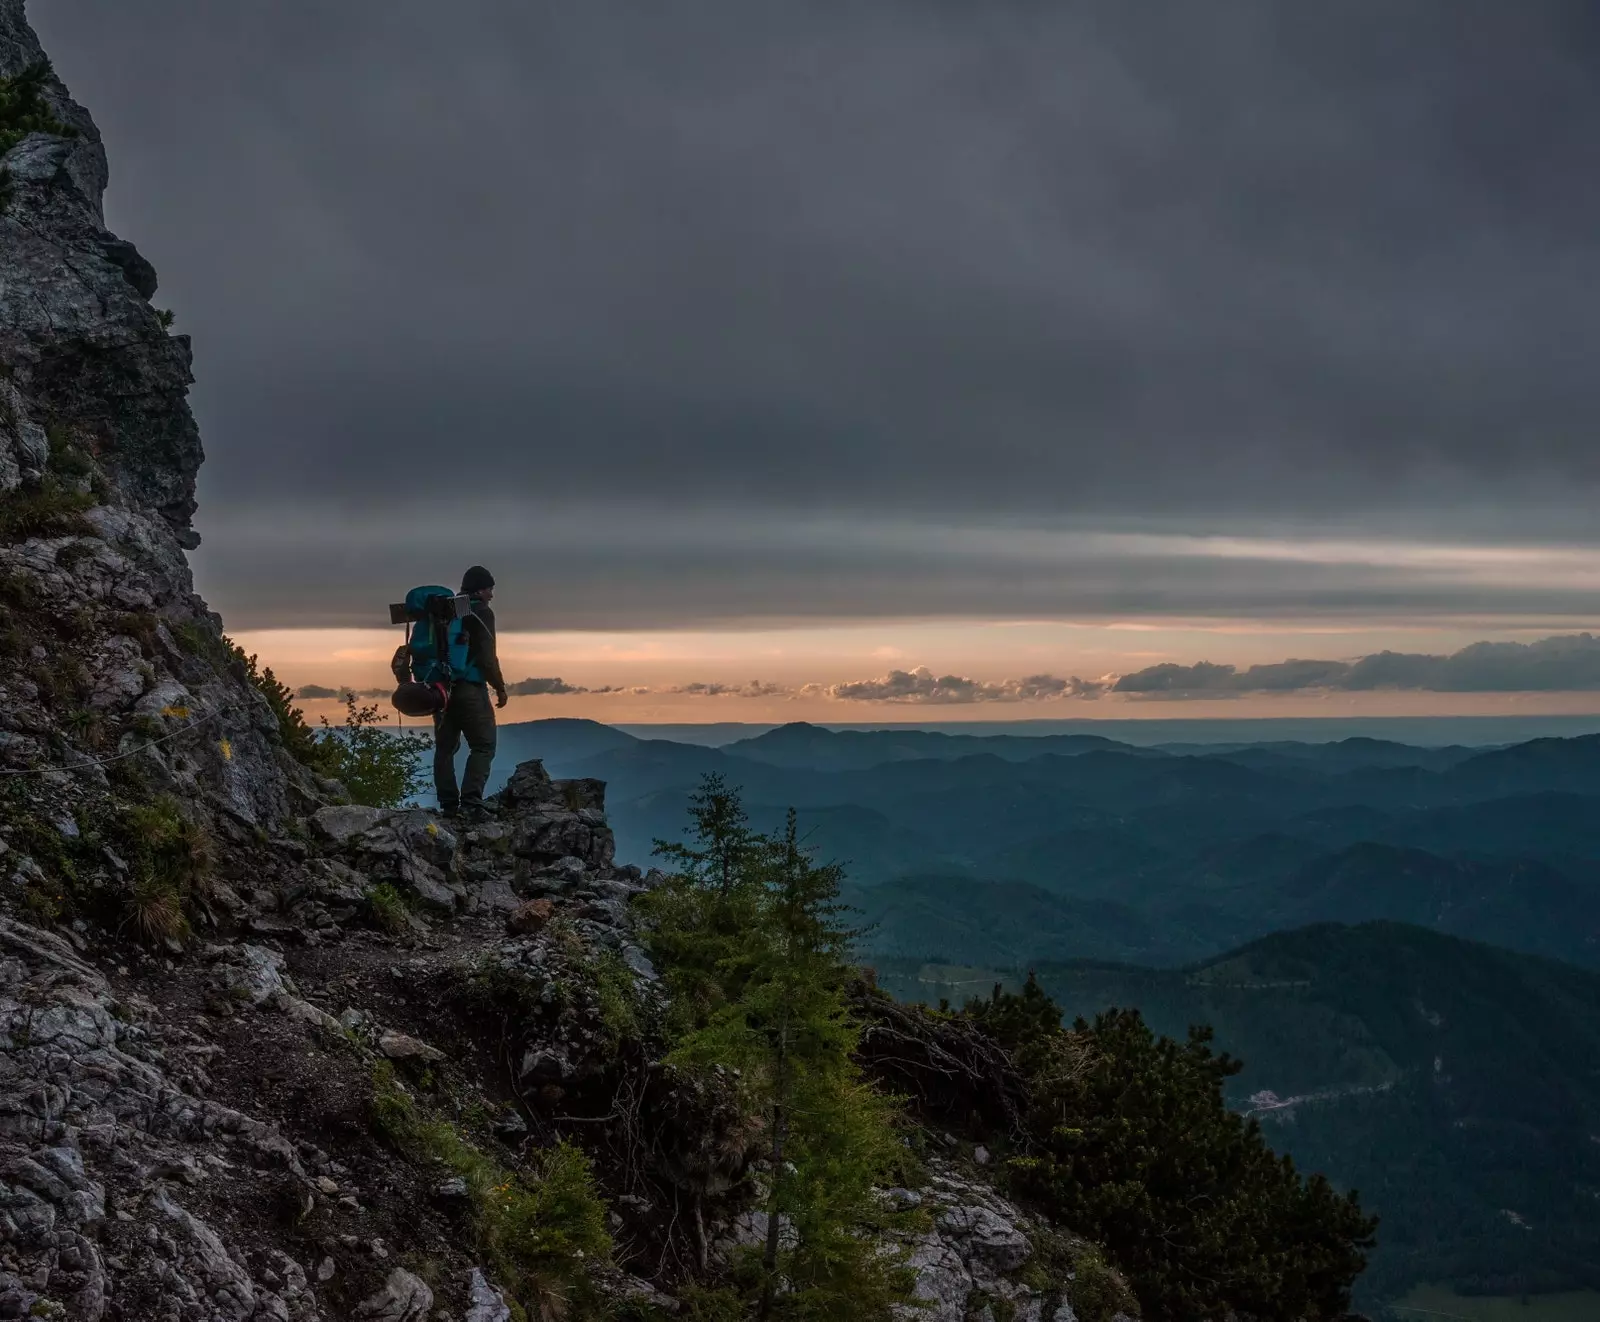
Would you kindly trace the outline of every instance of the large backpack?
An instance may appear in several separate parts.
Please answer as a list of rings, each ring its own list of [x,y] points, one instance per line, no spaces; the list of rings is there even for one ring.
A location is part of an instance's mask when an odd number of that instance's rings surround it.
[[[484,682],[484,677],[477,665],[469,663],[469,647],[463,618],[442,619],[428,610],[429,598],[456,596],[446,587],[433,585],[413,588],[406,595],[405,606],[408,616],[417,623],[410,629],[408,643],[412,675],[416,683],[447,686],[456,681]]]

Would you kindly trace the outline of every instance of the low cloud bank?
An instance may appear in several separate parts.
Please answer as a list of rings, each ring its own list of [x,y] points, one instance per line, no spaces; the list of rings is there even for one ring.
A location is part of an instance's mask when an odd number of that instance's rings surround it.
[[[821,691],[835,700],[940,705],[998,702],[1003,703],[1097,697],[1108,688],[1110,680],[1085,680],[1076,676],[1065,678],[1044,674],[992,682],[959,675],[938,675],[925,666],[909,670],[891,670],[885,677],[832,685]]]
[[[1139,696],[1203,696],[1330,689],[1345,691],[1410,690],[1445,692],[1551,692],[1600,691],[1600,640],[1588,633],[1554,636],[1530,643],[1480,641],[1447,656],[1386,651],[1351,660],[1290,660],[1238,670],[1233,666],[1203,662],[1190,666],[1164,662],[1120,677],[1112,691]]]
[[[1447,655],[1386,651],[1352,659],[1293,659],[1245,668],[1205,661],[1189,665],[1162,663],[1119,676],[1113,674],[1091,679],[1042,673],[994,681],[957,674],[940,674],[925,666],[892,670],[879,677],[828,684],[811,682],[797,687],[755,679],[742,683],[702,681],[661,688],[620,685],[592,687],[569,683],[560,677],[529,677],[507,686],[515,697],[619,694],[778,700],[802,698],[842,702],[940,706],[988,703],[1004,704],[1097,699],[1110,693],[1135,700],[1201,698],[1327,690],[1348,691],[1401,690],[1466,693],[1600,691],[1600,637],[1585,633],[1553,636],[1530,643],[1479,642]],[[308,683],[296,691],[301,699],[341,699],[352,690]],[[389,689],[354,690],[358,697],[387,697]]]
[[[717,682],[696,682],[671,688],[665,691],[674,694],[715,697],[726,696],[758,698],[792,697],[797,691],[787,686],[756,680],[743,684],[729,684]]]

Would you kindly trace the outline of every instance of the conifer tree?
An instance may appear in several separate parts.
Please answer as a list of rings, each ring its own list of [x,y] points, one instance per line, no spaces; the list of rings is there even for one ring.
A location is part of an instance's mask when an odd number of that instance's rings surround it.
[[[702,1027],[711,1013],[738,994],[753,965],[754,951],[749,935],[760,926],[762,898],[761,858],[768,842],[750,829],[739,794],[714,772],[703,777],[699,791],[690,798],[690,842],[655,841],[655,853],[675,866],[667,882],[642,898],[639,907],[669,989],[672,1023],[680,1033]]]
[[[893,1259],[860,1231],[882,1217],[872,1186],[898,1158],[893,1104],[866,1084],[852,1059],[859,1033],[846,1008],[847,954],[853,934],[843,921],[838,898],[842,871],[836,864],[817,864],[801,845],[792,811],[784,831],[743,854],[729,893],[748,893],[757,899],[759,921],[743,933],[750,963],[722,1004],[682,1040],[670,1059],[682,1067],[720,1066],[738,1072],[743,1095],[759,1121],[767,1158],[763,1201],[768,1227],[757,1270],[758,1317],[826,1319],[881,1318],[889,1304],[904,1297],[906,1284]]]
[[[1223,1102],[1223,1081],[1240,1071],[1240,1061],[1211,1051],[1211,1029],[1196,1027],[1182,1043],[1153,1034],[1136,1010],[1112,1010],[1064,1031],[1055,1005],[1031,976],[1021,995],[997,994],[965,1011],[1010,1052],[1027,1079],[1030,1095],[1023,1152],[1007,1163],[1015,1189],[1061,1222],[1103,1244],[1134,1286],[1148,1317],[1170,1320],[1215,1316],[1283,1317],[1326,1322],[1346,1314],[1351,1286],[1373,1241],[1375,1222],[1362,1214],[1356,1194],[1338,1194],[1320,1174],[1305,1180],[1289,1158],[1273,1154],[1255,1121],[1234,1114]]]
[[[654,852],[676,866],[677,872],[699,886],[714,888],[728,895],[744,872],[746,864],[759,852],[763,842],[748,826],[748,818],[738,792],[730,788],[719,772],[703,775],[699,790],[689,800],[689,813],[698,846],[656,839]]]

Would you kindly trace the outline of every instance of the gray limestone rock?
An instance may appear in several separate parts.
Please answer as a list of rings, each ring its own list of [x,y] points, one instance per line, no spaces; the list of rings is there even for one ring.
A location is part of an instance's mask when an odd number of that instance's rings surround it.
[[[356,1310],[355,1316],[368,1322],[421,1322],[433,1307],[433,1293],[426,1284],[408,1271],[397,1267],[389,1275],[383,1288],[361,1303]]]
[[[221,643],[220,626],[196,596],[184,551],[199,541],[191,525],[202,445],[186,396],[192,379],[188,337],[170,334],[148,300],[156,287],[155,272],[132,244],[105,231],[101,202],[109,171],[96,124],[53,74],[40,88],[51,115],[71,132],[32,132],[6,154],[7,202],[0,210],[0,492],[35,489],[62,453],[75,455],[78,468],[50,475],[92,497],[92,507],[52,534],[0,542],[0,573],[61,617],[85,621],[72,647],[92,678],[92,689],[77,703],[108,723],[143,715],[172,727],[199,720],[192,734],[160,743],[123,727],[118,752],[139,752],[138,765],[158,787],[176,793],[221,830],[273,827],[287,816],[303,779],[283,758],[276,717]],[[0,76],[15,75],[44,57],[20,0],[0,0]],[[38,739],[32,746],[11,743],[6,751],[27,765],[49,765],[49,735],[63,733],[67,713],[36,690],[25,699],[41,728],[16,731]],[[137,628],[112,627],[118,615],[137,619]],[[186,716],[166,718],[163,708],[182,705]],[[145,703],[156,688],[169,696]]]
[[[498,1289],[489,1284],[481,1269],[474,1268],[469,1272],[468,1283],[469,1303],[465,1322],[509,1322],[512,1316],[510,1308]]]

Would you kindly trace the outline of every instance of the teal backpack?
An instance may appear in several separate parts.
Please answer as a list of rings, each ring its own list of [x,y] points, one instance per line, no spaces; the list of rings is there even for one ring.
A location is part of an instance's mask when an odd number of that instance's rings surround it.
[[[435,585],[414,588],[407,593],[404,605],[408,621],[415,621],[408,638],[411,668],[414,681],[421,684],[446,686],[457,681],[484,682],[484,676],[477,666],[469,663],[465,619],[460,617],[443,618],[439,608],[445,605],[441,602],[430,609],[432,599],[457,597],[449,588]]]

